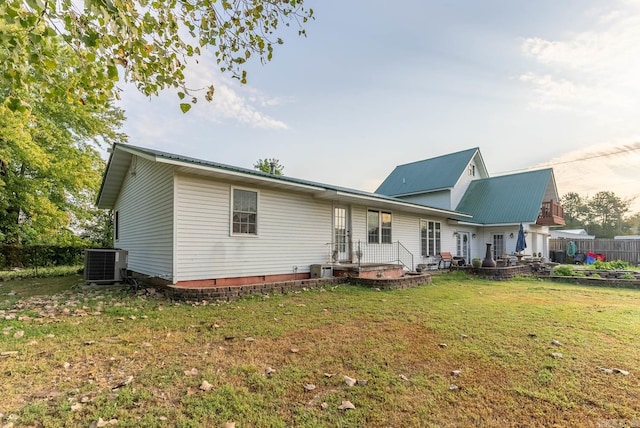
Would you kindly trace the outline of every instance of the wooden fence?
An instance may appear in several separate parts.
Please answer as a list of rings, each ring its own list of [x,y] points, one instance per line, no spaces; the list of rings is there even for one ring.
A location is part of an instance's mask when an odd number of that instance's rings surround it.
[[[569,241],[575,241],[577,252],[581,252],[586,254],[590,252],[600,254],[605,254],[608,261],[615,260],[620,260],[628,262],[635,265],[640,265],[640,239],[628,239],[624,240],[612,239],[550,239],[549,251],[566,251],[567,245]]]

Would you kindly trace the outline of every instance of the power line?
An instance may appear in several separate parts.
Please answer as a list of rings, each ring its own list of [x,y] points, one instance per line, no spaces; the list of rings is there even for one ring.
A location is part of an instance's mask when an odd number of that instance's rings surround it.
[[[636,147],[632,147],[621,150],[614,152],[600,154],[571,160],[553,163],[549,164],[545,164],[545,167],[549,167],[588,160],[604,157],[611,156],[624,153],[629,153],[635,151],[640,150],[640,146]],[[531,167],[525,169],[506,171],[495,173],[498,175],[511,173],[529,170],[536,167]]]

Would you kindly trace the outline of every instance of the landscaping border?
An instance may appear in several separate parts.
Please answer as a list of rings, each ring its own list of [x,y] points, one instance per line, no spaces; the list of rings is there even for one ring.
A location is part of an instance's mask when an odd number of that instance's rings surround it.
[[[198,301],[204,300],[221,301],[230,301],[252,295],[286,294],[287,293],[319,288],[326,286],[342,284],[349,284],[384,290],[406,289],[432,283],[431,275],[427,274],[420,275],[410,275],[399,278],[377,279],[342,277],[319,278],[248,285],[214,287],[192,288],[177,287],[170,284],[155,284],[156,288],[169,298],[175,300]]]

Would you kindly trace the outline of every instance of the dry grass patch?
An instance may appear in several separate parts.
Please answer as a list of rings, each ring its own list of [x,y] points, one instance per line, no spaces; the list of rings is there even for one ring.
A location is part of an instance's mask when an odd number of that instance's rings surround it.
[[[470,279],[457,274],[435,278],[434,284],[409,290],[382,292],[348,286],[219,304],[174,303],[149,295],[134,296],[108,287],[77,287],[78,278],[67,278],[70,291],[50,297],[34,296],[25,284],[4,283],[0,290],[0,317],[4,318],[0,344],[3,393],[0,424],[11,422],[16,426],[86,426],[95,421],[117,421],[118,426],[219,426],[233,420],[237,427],[411,426],[597,426],[606,423],[640,421],[639,344],[640,293],[632,290],[579,287],[527,280],[499,283]],[[338,410],[345,399],[354,404],[355,410]],[[601,368],[619,368],[631,373],[606,373]],[[361,384],[347,386],[344,376],[359,380]]]

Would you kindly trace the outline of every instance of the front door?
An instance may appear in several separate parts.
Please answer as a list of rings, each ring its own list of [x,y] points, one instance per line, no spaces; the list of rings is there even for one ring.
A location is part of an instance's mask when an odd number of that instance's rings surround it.
[[[334,226],[333,240],[332,259],[337,262],[342,261],[350,261],[351,259],[350,255],[351,251],[349,211],[347,207],[341,206],[334,206],[334,218],[333,222]]]
[[[464,258],[466,264],[470,264],[470,246],[471,238],[469,232],[458,232],[456,242],[457,252],[457,256]]]

